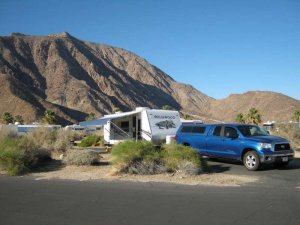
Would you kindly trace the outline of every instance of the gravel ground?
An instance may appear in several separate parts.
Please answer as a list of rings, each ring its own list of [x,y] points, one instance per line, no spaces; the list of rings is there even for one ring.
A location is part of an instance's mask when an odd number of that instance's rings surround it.
[[[116,174],[110,163],[110,154],[102,154],[101,164],[94,166],[66,166],[62,164],[61,160],[59,160],[59,156],[55,156],[53,161],[47,163],[33,172],[27,175],[37,180],[63,179],[70,180],[88,181],[89,180],[102,180],[121,181],[144,182],[162,182],[175,183],[189,185],[203,185],[226,186],[238,186],[253,182],[257,182],[259,178],[257,177],[246,175],[235,175],[220,173],[201,174],[196,176],[191,176],[179,173],[172,174],[142,175]],[[300,147],[295,152],[295,157],[300,159]],[[0,171],[0,175],[5,175],[5,171]]]
[[[66,166],[62,165],[61,161],[57,159],[50,162],[45,165],[39,169],[28,175],[29,176],[33,177],[37,180],[52,179],[66,179],[83,181],[94,180],[102,180],[102,179],[114,181],[121,181],[144,182],[162,182],[175,183],[189,185],[206,185],[229,186],[239,186],[248,183],[255,182],[259,179],[256,177],[236,175],[231,175],[219,173],[213,173],[197,175],[191,176],[180,173],[168,174],[146,175],[138,175],[120,174],[116,174],[113,168],[110,163],[110,154],[101,154],[102,157],[100,165],[94,166]]]

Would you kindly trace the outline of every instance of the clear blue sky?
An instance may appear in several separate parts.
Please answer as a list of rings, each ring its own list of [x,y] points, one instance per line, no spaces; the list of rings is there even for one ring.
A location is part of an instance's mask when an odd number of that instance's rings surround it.
[[[136,53],[163,70],[178,81],[191,84],[201,91],[215,98],[223,98],[232,93],[241,93],[251,90],[269,90],[284,93],[300,100],[300,0],[187,0],[100,0],[96,1],[60,0],[0,0],[0,35],[8,35],[12,32],[18,32],[35,35],[44,35],[66,31],[79,39],[121,47]]]

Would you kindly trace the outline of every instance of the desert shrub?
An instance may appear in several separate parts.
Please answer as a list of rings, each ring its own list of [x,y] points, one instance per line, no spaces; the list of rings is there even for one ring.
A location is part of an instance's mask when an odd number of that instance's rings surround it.
[[[79,166],[86,165],[93,165],[98,163],[100,158],[98,153],[91,150],[86,149],[82,150],[77,150],[73,149],[67,151],[65,156],[63,162],[68,165],[75,165]]]
[[[54,144],[56,140],[57,134],[55,130],[51,130],[45,127],[42,127],[35,129],[27,133],[27,137],[34,142],[37,146],[41,146],[41,147],[46,149],[50,151],[53,151],[54,149]]]
[[[12,137],[8,136],[4,137],[2,136],[0,139],[0,167],[8,172],[9,175],[17,175],[22,174],[28,171],[42,161],[50,158],[50,152],[44,149],[40,148],[31,140],[24,136],[20,136]]]
[[[48,149],[44,148],[41,146],[37,145],[34,141],[30,139],[26,136],[23,136],[18,139],[18,144],[17,146],[20,151],[23,151],[27,158],[28,158],[30,167],[34,167],[35,166],[40,162],[46,160],[51,159],[51,151]]]
[[[100,135],[100,140],[98,142],[100,147],[101,145],[102,147],[105,146],[104,137],[103,135]]]
[[[59,130],[60,131],[56,131],[56,139],[54,143],[53,144],[53,149],[57,152],[64,152],[71,147],[72,134],[71,131]]]
[[[84,136],[84,133],[80,132],[73,131],[60,129],[56,131],[56,139],[54,143],[53,142],[53,147],[56,152],[63,153],[67,151],[71,146],[73,141],[81,140]]]
[[[190,147],[177,144],[173,143],[173,144],[164,145],[163,148],[163,159],[165,163],[166,166],[168,167],[169,171],[181,171],[185,173],[192,174],[197,174],[201,172],[202,160],[200,153],[194,149]]]
[[[0,138],[3,137],[11,137],[13,138],[18,136],[18,135],[17,131],[15,131],[8,127],[4,126],[1,126],[0,124]]]
[[[39,128],[32,131],[27,134],[28,138],[32,140],[35,144],[52,152],[53,151],[60,153],[64,153],[66,150],[70,148],[72,144],[70,143],[73,141],[80,140],[84,137],[84,133],[73,131],[61,129],[55,130],[51,130],[47,128]]]
[[[119,172],[127,173],[142,174],[154,174],[168,172],[174,172],[178,171],[183,172],[187,174],[197,174],[206,169],[206,163],[198,152],[192,148],[181,145],[175,144],[165,145],[160,148],[156,148],[150,142],[142,141],[134,142],[136,141],[127,141],[119,144],[113,147],[112,151],[113,161],[112,159],[113,164]]]
[[[0,165],[1,169],[6,170],[8,174],[9,175],[14,176],[19,175],[28,171],[29,169],[27,158],[24,154],[25,153],[18,151],[14,150],[12,151],[0,151]]]
[[[79,145],[81,147],[87,147],[96,146],[101,139],[101,137],[97,135],[93,134],[91,135],[90,135],[84,138]]]
[[[119,172],[129,173],[144,174],[153,174],[159,172],[163,166],[161,159],[161,154],[160,150],[155,148],[150,142],[142,141],[126,141],[114,146],[112,150],[113,161],[113,165],[117,168]]]
[[[297,148],[300,147],[300,128],[296,126],[293,124],[284,124],[280,125],[277,125],[273,132],[271,133],[274,135],[281,136],[286,138],[290,140],[293,148]]]
[[[130,174],[131,174],[150,175],[163,173],[168,172],[168,169],[161,160],[150,161],[140,160],[142,161],[137,161],[130,163],[126,171]]]

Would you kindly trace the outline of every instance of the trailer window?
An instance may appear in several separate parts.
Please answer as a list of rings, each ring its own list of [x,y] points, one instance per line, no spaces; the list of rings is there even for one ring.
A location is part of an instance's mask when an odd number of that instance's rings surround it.
[[[186,126],[182,127],[182,128],[180,132],[183,133],[191,133],[193,128],[192,126]]]
[[[207,127],[200,126],[197,126],[193,127],[192,133],[203,134],[205,132],[206,128]]]
[[[125,122],[121,122],[121,129],[126,132],[129,132],[129,121],[123,121]]]

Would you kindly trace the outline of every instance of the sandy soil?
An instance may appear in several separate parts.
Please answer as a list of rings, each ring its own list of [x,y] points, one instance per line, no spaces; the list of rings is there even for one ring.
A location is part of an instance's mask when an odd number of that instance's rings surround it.
[[[121,175],[115,173],[113,168],[110,164],[110,154],[103,154],[100,165],[94,166],[66,166],[62,164],[61,160],[59,160],[59,156],[54,156],[55,160],[53,160],[42,167],[39,168],[35,171],[27,175],[33,177],[37,180],[62,179],[71,180],[87,181],[88,180],[102,180],[121,181],[144,182],[162,182],[175,183],[189,185],[204,185],[227,186],[238,186],[249,183],[258,181],[258,177],[225,174],[221,173],[217,173],[203,174],[195,176],[190,176],[179,173],[171,174],[147,175],[131,175],[125,174]],[[300,158],[300,149],[295,152],[295,158]],[[0,175],[5,175],[5,171],[0,171]]]
[[[251,182],[255,182],[259,179],[256,177],[244,176],[232,175],[217,173],[204,174],[193,176],[187,175],[180,173],[169,174],[147,175],[132,175],[124,174],[120,175],[115,173],[113,168],[110,164],[110,154],[103,154],[100,165],[94,166],[64,166],[60,160],[54,160],[33,173],[29,174],[29,176],[33,176],[36,180],[61,179],[80,180],[78,181],[97,180],[124,181],[141,182],[162,182],[175,183],[189,185],[206,185],[229,186],[239,186]]]

